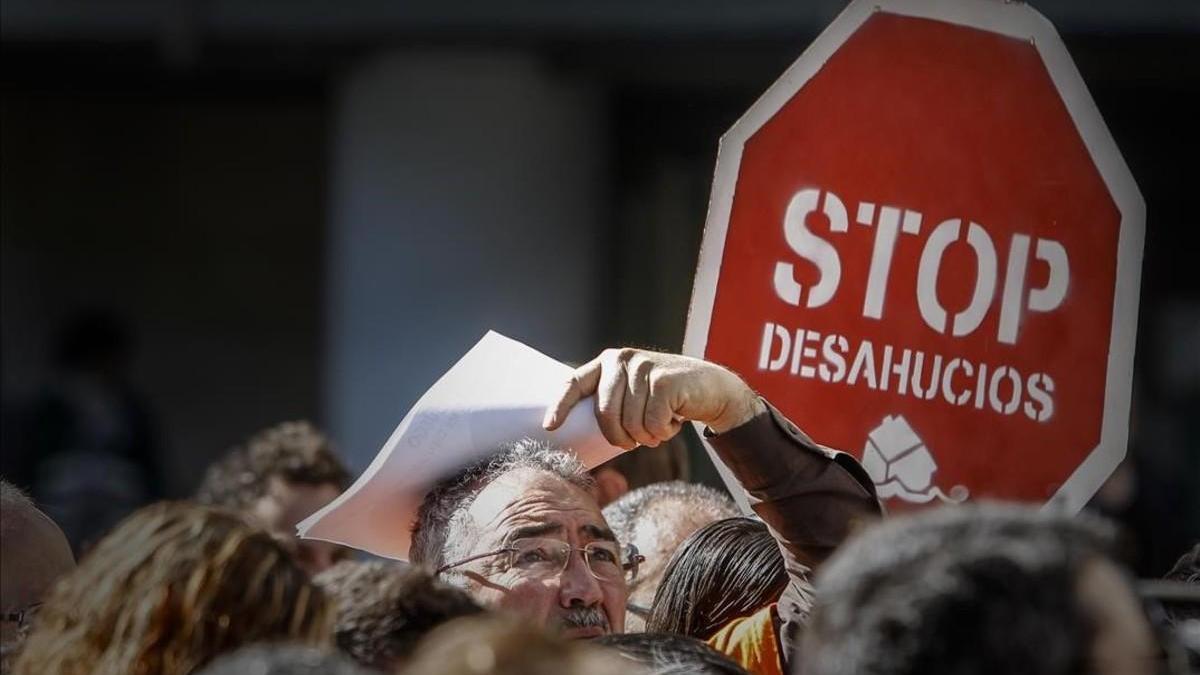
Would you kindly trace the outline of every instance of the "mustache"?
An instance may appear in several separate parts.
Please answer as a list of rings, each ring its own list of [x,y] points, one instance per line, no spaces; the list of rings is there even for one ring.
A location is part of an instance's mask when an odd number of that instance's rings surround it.
[[[566,610],[559,620],[561,627],[565,629],[599,627],[609,631],[609,622],[606,614],[598,607],[573,607]]]

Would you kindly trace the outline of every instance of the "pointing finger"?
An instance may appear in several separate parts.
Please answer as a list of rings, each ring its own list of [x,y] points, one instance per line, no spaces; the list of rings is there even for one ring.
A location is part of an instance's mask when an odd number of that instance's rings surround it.
[[[543,429],[554,430],[561,426],[566,419],[571,409],[581,400],[594,393],[599,383],[602,369],[601,363],[603,356],[602,354],[586,364],[575,369],[556,402],[548,407],[542,423]]]

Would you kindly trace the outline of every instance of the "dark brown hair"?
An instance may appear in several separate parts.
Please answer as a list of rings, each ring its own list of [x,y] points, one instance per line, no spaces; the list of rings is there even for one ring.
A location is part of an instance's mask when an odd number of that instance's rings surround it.
[[[392,562],[376,561],[364,562],[344,561],[318,575],[313,581],[331,597],[337,609],[334,633],[338,646],[361,664],[380,671],[391,671],[410,656],[420,638],[439,625],[458,617],[481,613],[482,609],[464,591],[439,581],[423,568],[415,567],[406,568]]]
[[[1107,558],[1113,531],[1110,525],[1085,514],[1072,515],[1031,505],[981,503],[940,507],[881,521],[850,540],[821,567],[816,579],[818,594],[796,658],[805,674],[862,673],[901,675],[932,673],[1020,673],[1032,675],[1056,675],[1095,672],[1091,647],[1096,632],[1091,613],[1079,597],[1079,579],[1088,565]]]
[[[231,449],[222,459],[210,466],[196,494],[196,500],[204,504],[222,506],[239,510],[247,508],[267,493],[270,477],[275,476],[289,482],[310,485],[333,484],[342,489],[348,484],[349,474],[334,452],[328,438],[308,421],[290,421],[262,430],[242,444]]]
[[[749,518],[735,517],[717,521],[700,528],[683,542],[669,561],[654,599],[646,627],[647,632],[676,633],[706,640],[733,619],[749,615],[778,600],[788,582],[783,557],[764,523]]]

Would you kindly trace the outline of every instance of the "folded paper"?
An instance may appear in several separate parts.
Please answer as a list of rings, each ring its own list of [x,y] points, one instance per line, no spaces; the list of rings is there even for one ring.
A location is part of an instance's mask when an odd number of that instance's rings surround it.
[[[589,469],[623,452],[605,440],[595,420],[593,399],[585,399],[573,408],[563,426],[551,433],[540,425],[547,407],[557,398],[573,369],[525,345],[494,332],[489,332],[425,393],[403,419],[366,470],[342,495],[297,525],[300,537],[334,542],[392,559],[408,559],[411,527],[424,496],[437,481],[495,452],[503,444],[528,437],[543,440],[575,452]]]

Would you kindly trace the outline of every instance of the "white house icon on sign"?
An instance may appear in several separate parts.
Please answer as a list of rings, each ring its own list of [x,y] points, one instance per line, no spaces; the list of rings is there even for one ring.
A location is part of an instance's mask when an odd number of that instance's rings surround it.
[[[946,502],[961,502],[967,497],[967,490],[960,485],[953,488],[950,497],[933,484],[933,476],[937,469],[937,465],[932,454],[903,416],[886,416],[878,427],[869,432],[863,454],[863,466],[876,485],[879,497],[884,499],[894,497],[914,503],[927,503],[936,498]]]

